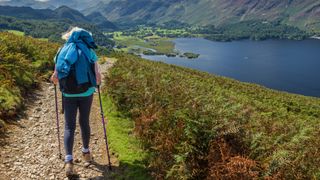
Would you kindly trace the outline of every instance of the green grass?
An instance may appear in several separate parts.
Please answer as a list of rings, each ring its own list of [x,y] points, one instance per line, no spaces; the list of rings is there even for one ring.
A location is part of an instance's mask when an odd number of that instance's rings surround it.
[[[10,33],[13,33],[14,35],[21,36],[25,36],[25,33],[21,31],[15,30],[4,30]],[[47,42],[50,40],[47,38],[36,38],[34,39],[38,39],[38,40]]]
[[[103,104],[105,108],[106,116],[109,119],[108,123],[107,128],[109,144],[112,152],[114,152],[118,155],[118,159],[120,162],[120,167],[121,175],[118,171],[111,175],[116,179],[126,179],[147,180],[151,178],[146,169],[145,164],[146,164],[145,159],[147,155],[141,148],[139,140],[133,135],[134,122],[132,120],[118,112],[115,106],[110,98],[107,94],[104,94],[103,99]]]
[[[48,41],[50,40],[47,38],[35,38],[41,41],[49,42]]]
[[[26,34],[24,32],[15,30],[7,30],[7,32],[9,32],[19,36],[23,36]]]

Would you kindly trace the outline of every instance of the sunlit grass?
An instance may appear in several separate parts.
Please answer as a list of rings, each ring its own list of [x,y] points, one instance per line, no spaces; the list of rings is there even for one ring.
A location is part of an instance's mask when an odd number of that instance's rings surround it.
[[[7,30],[7,32],[9,32],[19,36],[23,36],[26,34],[24,32],[16,30]]]
[[[147,155],[145,151],[141,147],[140,141],[133,135],[134,123],[131,119],[127,117],[122,113],[118,111],[110,98],[107,94],[104,94],[103,99],[103,104],[105,109],[106,115],[108,121],[107,128],[109,144],[112,152],[116,153],[118,160],[120,163],[119,168],[122,174],[116,173],[114,175],[114,179],[128,179],[147,180],[151,178],[147,171],[145,159]]]

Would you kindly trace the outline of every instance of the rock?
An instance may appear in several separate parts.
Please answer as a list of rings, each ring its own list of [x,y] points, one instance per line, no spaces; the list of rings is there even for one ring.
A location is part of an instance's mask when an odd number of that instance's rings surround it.
[[[41,101],[37,101],[36,104],[41,105],[44,103]]]
[[[29,172],[27,175],[27,177],[31,177],[32,174]]]
[[[51,177],[48,179],[53,180],[55,179],[55,175],[51,175],[53,176],[49,176]]]
[[[56,160],[56,157],[54,156],[50,158],[49,161],[50,162],[52,162]]]
[[[41,107],[37,107],[35,110],[39,112],[43,110],[42,109]]]
[[[36,114],[32,116],[35,118],[40,118],[40,115]]]
[[[41,162],[42,165],[46,165],[48,163],[48,159],[44,158]]]

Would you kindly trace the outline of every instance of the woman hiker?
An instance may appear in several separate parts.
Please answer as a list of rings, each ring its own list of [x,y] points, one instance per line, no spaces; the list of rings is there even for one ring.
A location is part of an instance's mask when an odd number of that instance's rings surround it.
[[[59,82],[59,86],[62,93],[63,99],[64,115],[65,119],[64,142],[65,152],[66,154],[65,159],[66,167],[65,165],[66,174],[68,177],[76,175],[76,174],[73,168],[73,153],[74,135],[76,124],[77,110],[79,110],[79,122],[81,130],[82,141],[83,145],[82,150],[83,159],[88,166],[92,160],[92,156],[89,148],[90,134],[89,116],[95,90],[95,87],[101,83],[101,76],[97,61],[98,59],[93,49],[97,48],[96,44],[95,44],[91,33],[81,28],[75,27],[65,33],[62,37],[66,42],[62,48],[58,52],[55,58],[55,70],[51,77],[51,80],[56,86]]]

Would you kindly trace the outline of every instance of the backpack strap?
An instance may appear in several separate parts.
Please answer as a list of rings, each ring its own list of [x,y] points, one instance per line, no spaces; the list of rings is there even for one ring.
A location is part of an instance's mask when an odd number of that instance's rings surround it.
[[[55,64],[57,63],[57,59],[62,49],[62,47],[60,47],[57,52],[54,58]]]

